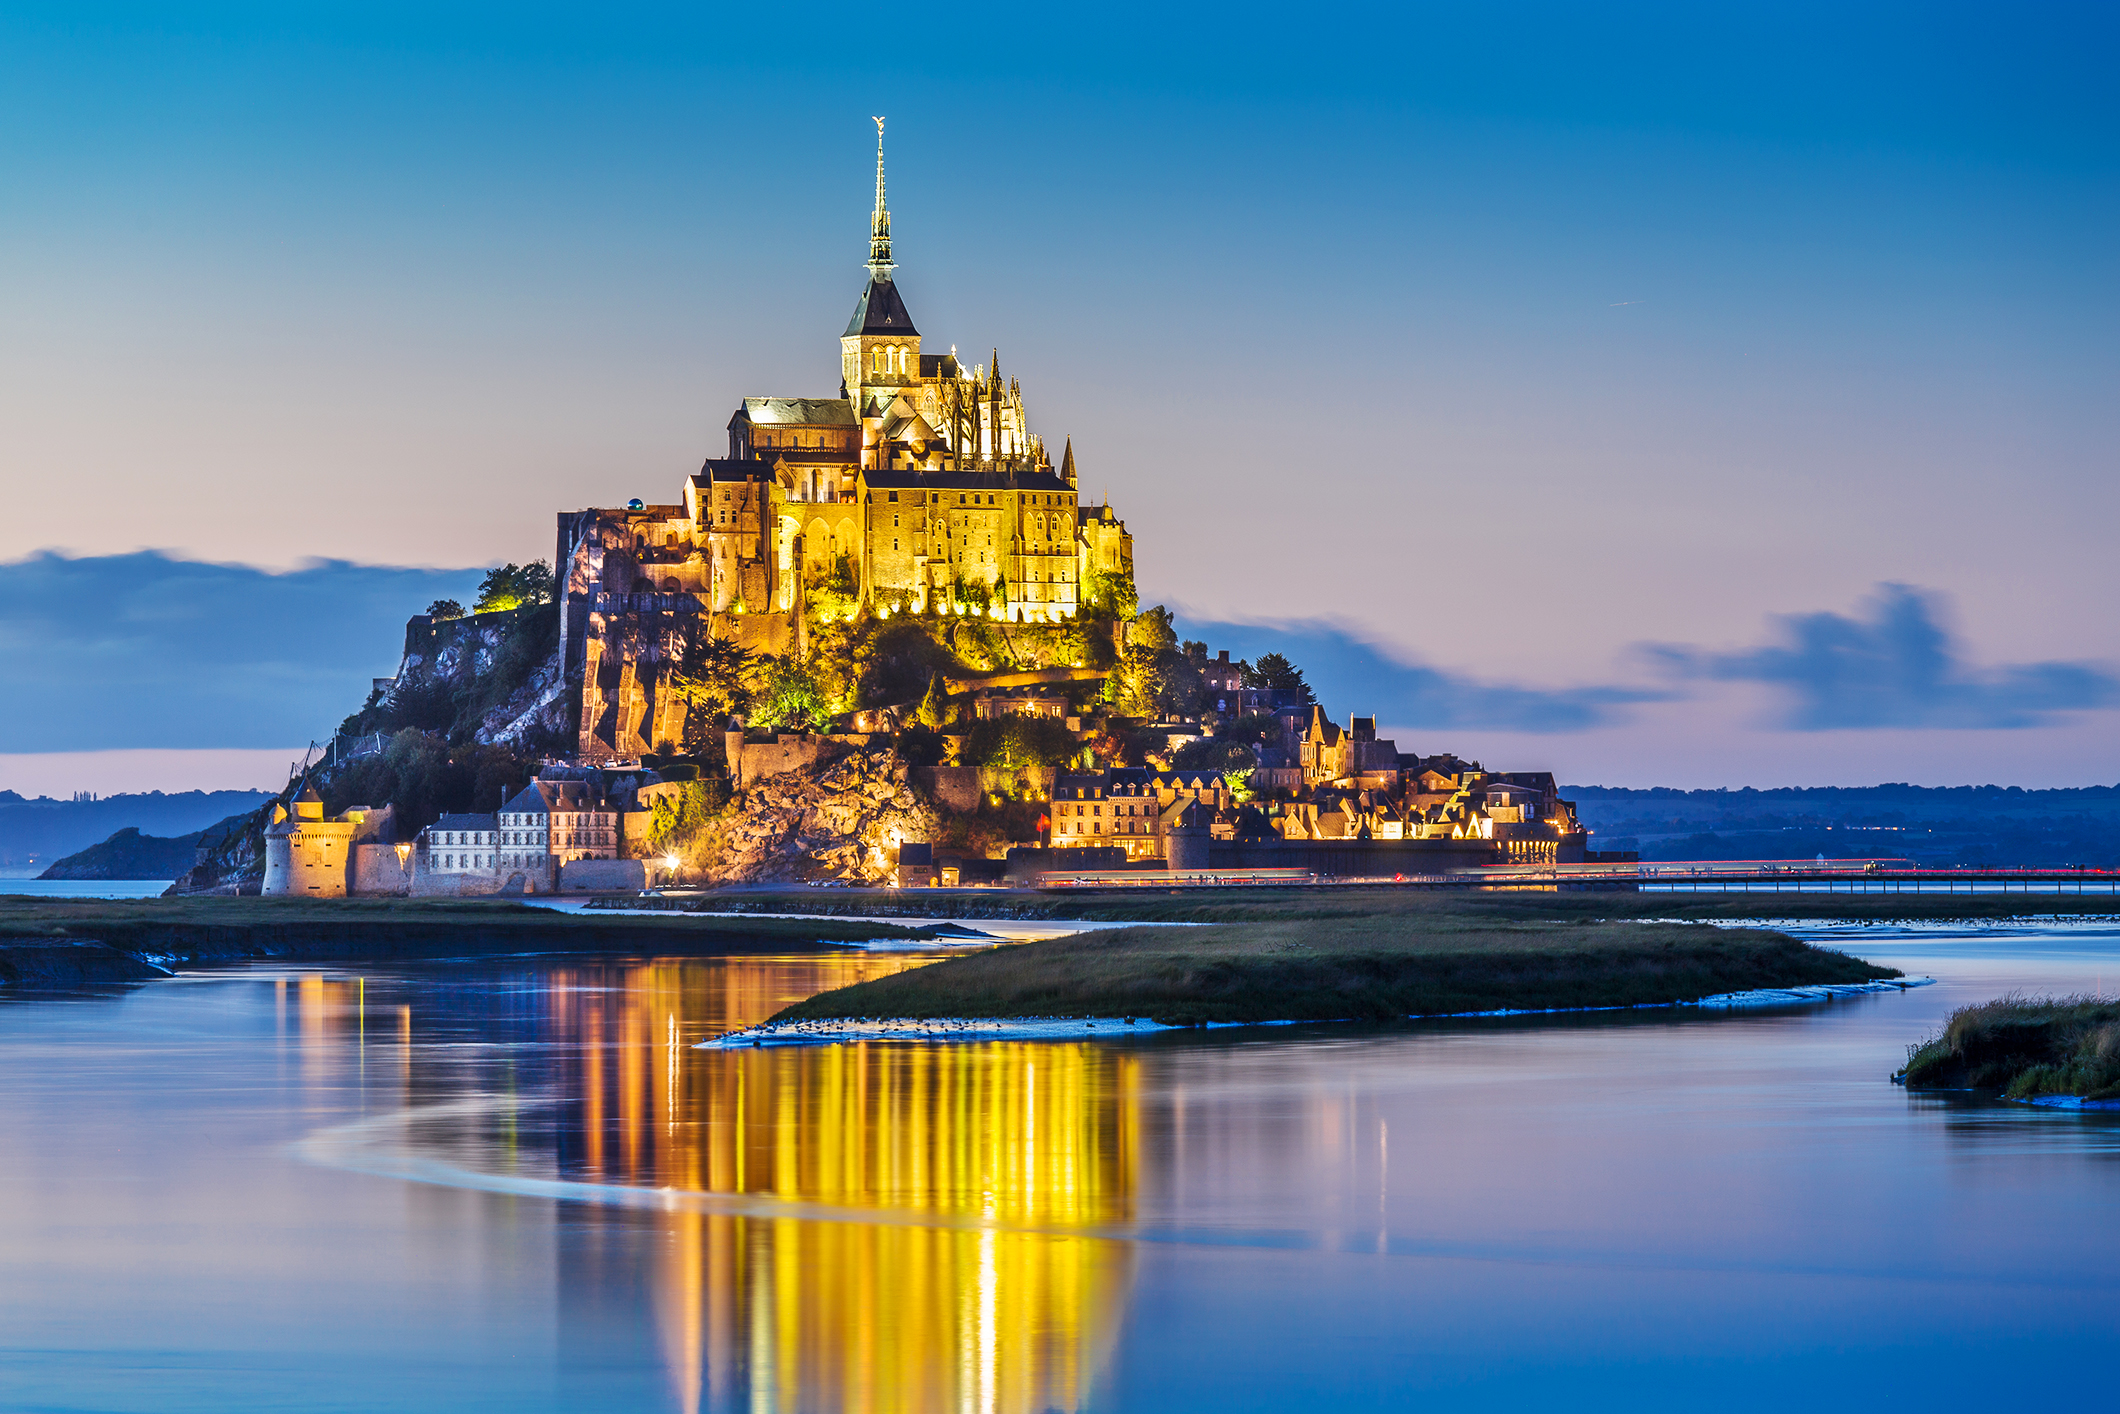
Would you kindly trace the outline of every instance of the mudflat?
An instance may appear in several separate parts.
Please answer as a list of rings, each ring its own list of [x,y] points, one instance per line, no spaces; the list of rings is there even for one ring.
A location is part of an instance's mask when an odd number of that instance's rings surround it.
[[[1283,1020],[1377,1019],[1513,1009],[1619,1007],[1688,1001],[1734,991],[1895,980],[1901,973],[1767,930],[1593,918],[1506,917],[1460,900],[1365,914],[1186,927],[1132,927],[1091,932],[943,960],[923,968],[821,994],[783,1010],[774,1021],[860,1018],[1135,1017],[1173,1024]]]

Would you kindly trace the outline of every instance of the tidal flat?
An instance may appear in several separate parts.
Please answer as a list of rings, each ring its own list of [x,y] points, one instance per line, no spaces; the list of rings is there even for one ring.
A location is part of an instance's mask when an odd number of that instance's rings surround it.
[[[499,900],[182,898],[72,899],[0,895],[0,985],[43,986],[118,983],[165,975],[174,969],[250,961],[381,960],[526,952],[718,955],[799,950],[836,943],[932,939],[934,931],[895,923],[762,917],[744,918],[579,913]]]
[[[1265,922],[1108,929],[954,957],[920,969],[843,988],[798,1002],[772,1018],[776,1023],[855,1018],[1141,1018],[1166,1025],[1309,1020],[1376,1020],[1508,1010],[1543,1011],[1656,1005],[1753,990],[1889,981],[1902,973],[1768,930],[1687,923],[1503,915],[1493,910],[1439,899],[1424,907]]]

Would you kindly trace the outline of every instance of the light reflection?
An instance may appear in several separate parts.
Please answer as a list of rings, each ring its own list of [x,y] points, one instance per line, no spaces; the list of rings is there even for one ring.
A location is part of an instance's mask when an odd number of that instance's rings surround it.
[[[1003,1043],[696,1050],[701,1037],[754,1022],[811,992],[903,969],[920,960],[849,953],[819,957],[594,964],[555,969],[477,1004],[516,1011],[539,1046],[475,1063],[455,1045],[409,1046],[411,1038],[465,1017],[430,1019],[400,1005],[394,1045],[412,1073],[393,1077],[394,1100],[418,1106],[474,1088],[500,1101],[480,1117],[423,1120],[412,1129],[419,1145],[480,1169],[653,1189],[767,1196],[826,1207],[879,1210],[899,1220],[876,1223],[734,1216],[671,1204],[649,1246],[647,1339],[667,1371],[673,1409],[924,1411],[1007,1414],[1082,1408],[1113,1341],[1131,1272],[1129,1246],[1067,1232],[1129,1221],[1138,1187],[1140,1079],[1136,1057],[1110,1046]],[[638,1210],[565,1205],[559,1220],[585,1236],[561,1245],[560,1293],[639,1288]],[[321,1037],[361,1038],[359,984],[305,975],[294,988],[305,1070]],[[582,1312],[583,1336],[605,1327],[608,1312]],[[903,1221],[907,1213],[936,1215],[938,1227]]]
[[[1006,1043],[700,1052],[689,1044],[704,1034],[764,1018],[789,999],[757,970],[659,961],[598,978],[552,977],[582,1010],[581,1135],[568,1175],[653,1188],[766,1195],[831,1206],[919,1211],[1017,1226],[1062,1229],[1130,1218],[1137,1148],[1134,1060],[1107,1048]],[[660,1342],[680,1409],[1034,1411],[1081,1408],[1113,1330],[1127,1273],[1124,1250],[1093,1239],[979,1228],[752,1219],[687,1211],[669,1215],[654,1284]],[[826,959],[848,982],[905,965],[894,959]]]

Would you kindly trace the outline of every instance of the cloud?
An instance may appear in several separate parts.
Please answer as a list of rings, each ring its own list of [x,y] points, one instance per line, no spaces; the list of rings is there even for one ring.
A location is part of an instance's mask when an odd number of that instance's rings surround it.
[[[1673,645],[1644,645],[1644,652],[1667,672],[1683,678],[1766,683],[1784,689],[1790,701],[1781,724],[1793,730],[1943,728],[2018,729],[2052,726],[2058,714],[2120,704],[2120,681],[2097,665],[2081,662],[2048,662],[1977,669],[1961,661],[1941,620],[1946,606],[1941,595],[1902,584],[1881,584],[1855,617],[1826,612],[1777,617],[1785,642],[1729,654]]]
[[[470,598],[481,572],[314,562],[288,572],[181,560],[150,550],[126,555],[71,558],[46,551],[0,565],[0,651],[8,665],[0,711],[0,752],[76,751],[115,748],[265,748],[326,736],[366,698],[371,678],[393,672],[402,652],[404,620],[438,597]]]
[[[1609,725],[1624,717],[1627,704],[1671,698],[1669,690],[1611,686],[1541,688],[1483,683],[1435,668],[1406,662],[1388,649],[1366,640],[1355,627],[1325,620],[1250,623],[1202,621],[1180,615],[1181,636],[1206,642],[1213,651],[1228,649],[1233,658],[1252,660],[1267,652],[1280,652],[1301,667],[1316,697],[1337,717],[1373,714],[1393,726],[1563,733]]]

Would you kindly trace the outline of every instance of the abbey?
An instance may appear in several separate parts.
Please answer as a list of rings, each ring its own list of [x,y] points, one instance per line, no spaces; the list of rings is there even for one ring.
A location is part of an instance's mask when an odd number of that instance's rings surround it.
[[[1056,467],[1045,443],[1030,429],[1021,387],[1002,375],[998,354],[967,368],[955,353],[930,351],[895,281],[880,121],[867,279],[839,343],[837,397],[744,397],[728,424],[726,455],[707,459],[674,502],[562,513],[559,523],[561,630],[568,673],[582,682],[581,759],[586,763],[631,759],[684,736],[684,705],[661,688],[664,669],[704,632],[733,638],[754,653],[801,653],[807,618],[820,612],[980,614],[1015,623],[1056,623],[1074,618],[1099,575],[1132,583],[1132,539],[1109,505],[1083,506],[1071,441]]]

